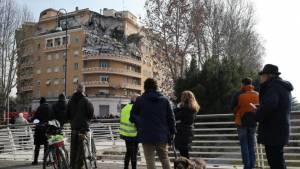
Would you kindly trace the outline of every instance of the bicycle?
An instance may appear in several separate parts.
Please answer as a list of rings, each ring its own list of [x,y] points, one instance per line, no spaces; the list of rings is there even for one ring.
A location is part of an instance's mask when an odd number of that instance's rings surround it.
[[[82,139],[83,145],[83,151],[84,165],[86,169],[90,169],[97,168],[97,161],[96,152],[96,148],[93,136],[93,131],[91,129],[85,134],[80,134],[80,138]]]
[[[45,154],[44,157],[43,165],[43,169],[51,168],[58,169],[69,169],[70,167],[69,162],[69,158],[68,153],[64,145],[64,137],[62,133],[61,134],[61,129],[58,121],[54,120],[48,122],[47,127],[46,133],[48,138],[48,149]]]

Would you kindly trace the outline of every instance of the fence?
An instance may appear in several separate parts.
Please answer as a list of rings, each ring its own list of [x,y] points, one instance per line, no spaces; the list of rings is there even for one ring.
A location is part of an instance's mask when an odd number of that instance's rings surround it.
[[[229,114],[212,114],[208,115],[198,115],[195,125],[194,132],[194,137],[192,146],[191,157],[205,159],[211,167],[231,168],[234,166],[238,167],[242,165],[239,142],[235,126],[233,122],[233,115]],[[33,154],[33,135],[34,125],[30,125],[26,126],[0,126],[0,159],[23,160],[32,160]],[[125,148],[124,142],[119,138],[118,131],[118,120],[103,120],[99,121],[95,121],[91,124],[91,128],[94,132],[94,137],[96,145],[98,158],[99,162],[120,162],[123,160]],[[300,169],[300,112],[292,112],[291,117],[291,140],[289,145],[285,149],[285,154],[289,169]],[[265,154],[263,146],[256,144],[257,164],[259,167],[268,168]],[[70,139],[70,127],[66,126],[64,130],[67,148],[69,147]],[[143,153],[139,153],[139,157],[140,161],[144,162]],[[170,152],[171,159],[174,156],[170,150]],[[40,160],[42,156],[42,152],[41,150]]]

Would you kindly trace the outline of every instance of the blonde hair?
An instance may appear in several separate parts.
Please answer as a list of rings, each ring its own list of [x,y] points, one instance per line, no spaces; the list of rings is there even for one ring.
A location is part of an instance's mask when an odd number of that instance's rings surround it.
[[[183,93],[182,91],[181,98],[181,105],[186,105],[195,112],[198,112],[200,109],[200,107],[196,99],[195,98],[194,94],[190,91],[184,91]]]

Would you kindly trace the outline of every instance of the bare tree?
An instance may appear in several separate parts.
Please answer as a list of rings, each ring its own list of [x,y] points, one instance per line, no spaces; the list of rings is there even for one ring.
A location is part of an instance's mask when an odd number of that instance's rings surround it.
[[[175,80],[184,74],[185,62],[185,58],[192,42],[192,35],[190,31],[191,27],[190,20],[191,17],[190,12],[191,4],[189,0],[147,0],[145,7],[147,11],[146,25],[147,25],[154,35],[152,39],[156,41],[160,45],[162,54],[165,55],[167,63],[172,75],[172,79]]]
[[[198,1],[194,1],[193,6],[192,29],[195,40],[193,44],[194,50],[197,55],[200,67],[208,58],[214,57],[221,59],[225,58],[237,61],[240,65],[244,65],[247,69],[254,70],[260,67],[261,59],[264,54],[264,50],[260,36],[254,30],[255,22],[254,11],[251,3],[244,1],[229,0],[225,1],[221,0],[200,0]]]
[[[11,91],[16,85],[16,73],[17,51],[15,37],[15,31],[21,26],[23,22],[28,21],[33,19],[32,16],[33,16],[27,7],[21,7],[16,4],[14,0],[0,0],[0,95],[1,99],[0,102],[1,114],[6,108],[7,99]]]

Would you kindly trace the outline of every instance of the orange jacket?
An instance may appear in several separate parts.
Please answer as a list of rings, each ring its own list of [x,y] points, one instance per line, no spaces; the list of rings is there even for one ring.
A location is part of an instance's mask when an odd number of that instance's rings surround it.
[[[255,104],[259,104],[259,96],[258,92],[254,91],[254,86],[250,85],[246,85],[248,86],[243,86],[241,87],[241,91],[237,93],[233,99],[232,107],[234,111],[235,117],[235,124],[238,126],[242,125],[241,124],[241,119],[246,112],[253,112],[257,111],[250,105],[250,103]]]

